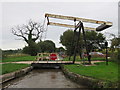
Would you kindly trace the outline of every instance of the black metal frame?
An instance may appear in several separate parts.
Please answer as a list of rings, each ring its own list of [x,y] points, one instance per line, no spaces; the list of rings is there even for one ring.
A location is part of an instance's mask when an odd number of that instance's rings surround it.
[[[80,53],[80,45],[79,45],[80,35],[81,35],[81,29],[83,33],[83,38],[85,43],[86,51],[87,53],[89,64],[91,64],[90,55],[89,54],[88,46],[86,41],[86,35],[85,34],[83,23],[80,20],[79,23],[77,25],[75,25],[75,30],[74,31],[73,43],[75,44],[73,46],[74,46],[74,57],[73,57],[73,65],[75,63],[75,60],[76,60],[76,54],[77,54],[77,50],[79,50],[79,53]],[[77,36],[77,40],[75,39],[75,36]],[[77,29],[79,29],[78,33],[77,33]],[[77,41],[75,42],[75,40]],[[71,57],[72,54],[70,56]],[[81,54],[80,57],[81,57]],[[77,34],[79,34],[77,35]],[[70,58],[69,59],[70,60]]]

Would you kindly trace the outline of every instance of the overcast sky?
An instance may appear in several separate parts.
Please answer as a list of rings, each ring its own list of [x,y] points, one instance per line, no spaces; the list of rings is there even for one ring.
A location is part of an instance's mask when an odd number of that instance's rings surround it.
[[[22,40],[18,40],[19,38],[15,36],[11,33],[11,28],[17,25],[20,25],[25,24],[31,19],[35,21],[43,23],[45,13],[57,14],[62,15],[73,16],[92,19],[98,20],[107,21],[113,22],[113,26],[100,33],[104,33],[103,34],[106,32],[112,33],[117,35],[118,33],[118,3],[116,2],[5,2],[3,3],[2,4],[2,43],[2,49],[15,49],[22,48],[27,44]],[[65,30],[69,29],[64,27],[48,26],[47,34],[46,33],[46,38],[44,37],[42,38],[48,40],[48,39],[53,41],[55,42],[57,47],[63,46],[59,43],[60,34],[61,36]],[[88,24],[84,24],[87,28],[87,26],[91,26],[93,27],[95,25]],[[72,22],[68,21],[64,22],[69,24],[73,24]],[[63,21],[54,20],[54,21],[61,22]],[[107,36],[108,38],[110,37],[108,36]]]

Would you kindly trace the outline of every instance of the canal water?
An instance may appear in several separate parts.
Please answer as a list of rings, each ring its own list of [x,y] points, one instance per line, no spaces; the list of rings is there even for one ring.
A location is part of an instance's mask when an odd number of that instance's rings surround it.
[[[24,76],[11,81],[4,84],[3,83],[3,87],[6,87],[6,89],[9,88],[86,88],[85,86],[79,85],[71,81],[67,78],[64,76],[63,72],[59,69],[36,69],[32,71],[31,72]]]

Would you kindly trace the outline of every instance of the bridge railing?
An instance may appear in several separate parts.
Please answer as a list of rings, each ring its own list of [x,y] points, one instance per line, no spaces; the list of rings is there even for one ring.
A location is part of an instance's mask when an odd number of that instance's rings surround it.
[[[49,60],[45,61],[37,61],[39,60],[32,62],[34,63],[72,63],[72,61],[68,61],[58,60],[53,61]]]

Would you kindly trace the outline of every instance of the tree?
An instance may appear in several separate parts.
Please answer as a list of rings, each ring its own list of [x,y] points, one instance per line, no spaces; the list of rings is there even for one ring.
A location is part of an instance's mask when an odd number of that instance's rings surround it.
[[[62,43],[63,47],[64,45],[67,50],[67,54],[70,55],[72,51],[71,52],[72,48],[73,40],[74,31],[73,33],[72,29],[69,29],[63,33],[64,34],[60,36],[60,43]]]
[[[50,40],[48,40],[39,42],[38,43],[39,52],[47,52],[52,53],[50,52],[55,52],[55,43],[54,42]]]
[[[28,54],[30,54],[32,56],[36,56],[39,50],[38,51],[38,47],[36,43],[35,42],[31,42],[33,43],[29,45],[31,46],[25,46],[23,49],[23,53]]]
[[[28,46],[23,49],[23,52],[27,53],[33,56],[34,55],[36,55],[37,51],[36,45],[35,41],[39,39],[41,39],[42,34],[43,30],[43,26],[39,23],[35,22],[31,20],[29,20],[28,24],[24,24],[21,26],[19,26],[19,25],[13,28],[12,29],[12,33],[17,36],[23,39],[28,45]]]
[[[114,37],[111,41],[111,49],[114,50],[116,48],[120,47],[120,38],[115,37],[115,39]]]
[[[66,50],[62,47],[58,47],[60,48],[56,48],[56,52],[62,52],[60,51],[64,52]]]
[[[95,32],[97,31],[87,31],[85,32],[86,34],[87,45],[91,48],[89,48],[90,52],[92,49],[97,49],[99,46],[99,48],[103,48],[103,45],[99,45],[105,41],[105,38],[103,34],[101,33]]]
[[[93,42],[91,41],[99,43],[104,41],[105,39],[104,35],[102,33],[98,33],[95,31],[88,31],[84,32],[86,33],[86,40],[90,42]]]
[[[12,29],[12,33],[17,36],[23,39],[28,45],[29,46],[33,43],[40,38],[41,40],[41,36],[43,31],[43,26],[39,23],[35,22],[31,20],[27,23],[29,24],[24,24],[21,26],[19,26],[19,25],[13,28]]]
[[[73,49],[72,44],[76,43],[74,42],[73,41],[73,36],[74,34],[73,30],[68,29],[68,30],[63,33],[64,34],[60,36],[60,43],[62,43],[62,45],[66,47],[67,51],[68,56],[70,53],[73,53]],[[105,38],[102,33],[98,33],[94,31],[85,31],[86,36],[87,44],[89,47],[93,47],[92,44],[95,43],[99,44],[105,40]],[[82,33],[80,36],[82,36],[79,38],[81,38],[79,42],[79,46],[81,43],[83,48],[85,47]]]
[[[110,54],[111,58],[111,60],[115,62],[120,63],[120,38],[116,36],[115,37],[111,39],[111,44],[110,49],[112,50],[112,54]]]

